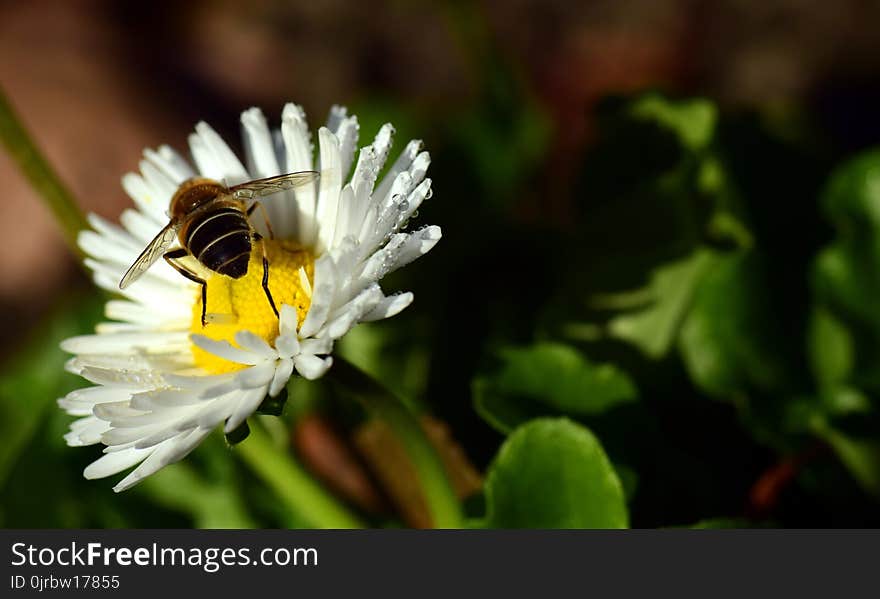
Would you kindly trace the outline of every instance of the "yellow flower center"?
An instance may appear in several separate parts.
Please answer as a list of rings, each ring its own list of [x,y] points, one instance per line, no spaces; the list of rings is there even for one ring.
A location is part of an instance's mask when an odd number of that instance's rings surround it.
[[[237,347],[234,336],[239,330],[246,329],[261,337],[272,346],[279,332],[279,323],[262,286],[263,270],[260,243],[264,245],[269,267],[269,288],[276,307],[280,310],[281,304],[288,304],[296,308],[299,325],[303,321],[310,305],[310,293],[301,284],[300,268],[304,269],[310,285],[313,281],[314,258],[311,253],[293,242],[264,239],[253,247],[246,276],[236,279],[213,272],[207,280],[207,301],[206,306],[207,324],[203,327],[201,321],[202,304],[201,289],[198,289],[192,309],[191,332],[201,334],[215,340],[226,340]],[[218,374],[238,370],[246,367],[216,356],[191,344],[191,349],[196,365],[209,372]]]

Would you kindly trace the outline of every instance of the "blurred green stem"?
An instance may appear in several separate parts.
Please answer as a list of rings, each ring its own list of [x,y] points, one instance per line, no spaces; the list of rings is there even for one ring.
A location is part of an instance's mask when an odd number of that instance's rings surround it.
[[[0,90],[0,140],[14,162],[25,176],[34,189],[50,209],[62,227],[63,234],[70,247],[78,255],[82,255],[76,242],[79,231],[88,227],[86,222],[73,197],[51,167],[19,120],[1,87]]]
[[[363,405],[370,414],[386,423],[403,447],[415,469],[435,528],[459,528],[463,526],[460,504],[447,476],[441,460],[430,443],[417,419],[399,399],[369,375],[341,357],[335,356],[333,366],[327,375],[347,395],[353,397]]]
[[[291,457],[284,447],[277,447],[257,419],[251,419],[251,430],[247,439],[235,446],[236,452],[258,477],[273,489],[284,504],[293,512],[307,520],[315,528],[360,528],[364,526],[362,522],[319,484]]]

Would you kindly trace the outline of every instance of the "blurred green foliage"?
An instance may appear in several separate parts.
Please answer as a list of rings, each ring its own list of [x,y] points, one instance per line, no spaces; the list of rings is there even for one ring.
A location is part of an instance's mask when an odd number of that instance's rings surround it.
[[[597,439],[589,430],[565,419],[535,419],[516,429],[504,443],[490,468],[486,481],[487,528],[626,528],[628,520],[621,483]]]

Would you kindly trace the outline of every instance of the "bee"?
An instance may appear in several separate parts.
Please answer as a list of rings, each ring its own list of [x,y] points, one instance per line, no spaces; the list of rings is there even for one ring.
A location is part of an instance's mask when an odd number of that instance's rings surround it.
[[[119,289],[125,289],[147,271],[161,256],[180,274],[201,286],[201,321],[204,328],[206,321],[207,281],[178,261],[190,255],[209,271],[239,279],[247,274],[252,250],[263,238],[253,227],[250,217],[258,207],[262,211],[270,236],[274,236],[264,209],[257,198],[292,189],[315,181],[319,176],[316,171],[301,171],[247,182],[230,187],[209,178],[192,178],[181,184],[170,201],[169,214],[170,220],[141,253],[119,281]],[[269,289],[269,265],[263,248],[262,266],[263,270],[262,287],[277,318],[278,311]],[[167,252],[176,237],[181,247]]]

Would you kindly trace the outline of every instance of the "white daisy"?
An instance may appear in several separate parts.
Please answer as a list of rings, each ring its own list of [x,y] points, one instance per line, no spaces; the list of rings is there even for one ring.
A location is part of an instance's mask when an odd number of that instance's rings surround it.
[[[123,491],[166,465],[183,458],[222,422],[227,433],[239,427],[266,398],[280,393],[294,372],[313,380],[331,368],[333,343],[358,323],[395,316],[414,300],[411,292],[386,296],[378,285],[383,276],[428,252],[442,236],[439,228],[431,225],[410,233],[399,232],[431,191],[426,174],[430,159],[417,140],[409,143],[378,184],[377,176],[387,159],[394,129],[383,125],[372,144],[361,149],[353,169],[359,122],[342,107],[333,107],[326,126],[318,130],[318,155],[316,161],[304,111],[290,103],[283,110],[280,130],[270,130],[260,109],[245,110],[241,118],[247,166],[243,165],[217,133],[203,122],[188,139],[196,169],[169,147],[145,151],[139,173],[124,176],[123,185],[137,207],[123,211],[120,228],[93,214],[88,219],[94,230],[83,231],[78,239],[98,286],[118,294],[120,278],[139,253],[168,221],[169,201],[181,182],[202,175],[230,185],[290,172],[319,170],[319,182],[263,199],[275,238],[262,241],[271,266],[270,288],[281,315],[277,319],[261,289],[262,268],[253,266],[241,280],[208,273],[208,313],[234,315],[202,325],[200,288],[161,260],[105,307],[109,322],[98,324],[96,334],[69,338],[61,346],[73,355],[67,368],[94,384],[58,400],[61,408],[78,417],[65,437],[71,447],[104,443],[104,455],[84,469],[86,479],[106,477],[137,465],[113,490]],[[255,213],[254,226],[263,227]]]

